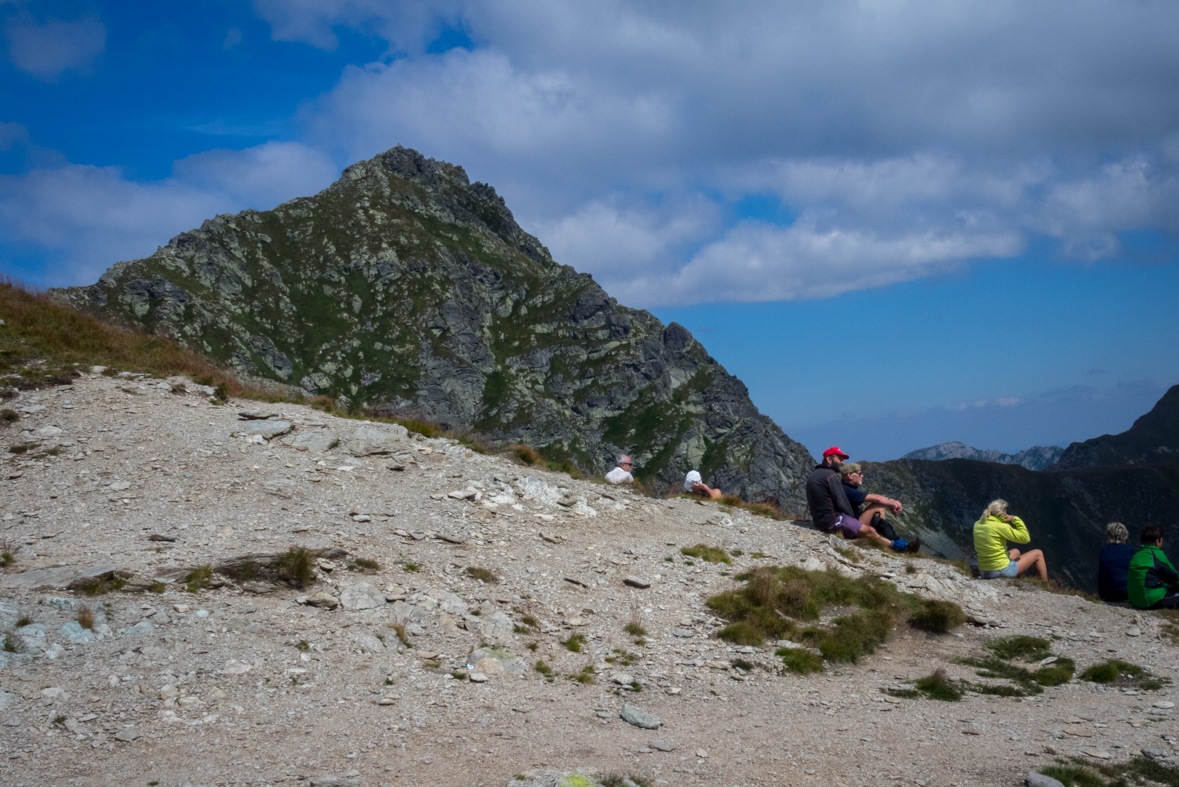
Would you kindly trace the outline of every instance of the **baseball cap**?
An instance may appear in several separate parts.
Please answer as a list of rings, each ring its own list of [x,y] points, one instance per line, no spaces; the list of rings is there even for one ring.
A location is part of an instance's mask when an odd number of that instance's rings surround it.
[[[850,474],[862,472],[862,467],[860,463],[845,463],[840,470],[841,475],[850,475]]]
[[[838,446],[833,446],[824,451],[822,455],[824,459],[830,456],[835,455],[842,457],[844,459],[850,458],[850,455],[844,452]]]

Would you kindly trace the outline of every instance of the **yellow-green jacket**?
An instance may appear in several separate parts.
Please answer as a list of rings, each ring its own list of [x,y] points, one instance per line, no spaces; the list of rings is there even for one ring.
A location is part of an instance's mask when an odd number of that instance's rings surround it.
[[[1030,535],[1023,521],[1018,517],[1013,517],[1011,525],[996,516],[988,516],[976,522],[973,529],[975,548],[978,560],[979,571],[995,571],[1005,569],[1010,562],[1007,546],[1008,541],[1023,545],[1030,541]]]

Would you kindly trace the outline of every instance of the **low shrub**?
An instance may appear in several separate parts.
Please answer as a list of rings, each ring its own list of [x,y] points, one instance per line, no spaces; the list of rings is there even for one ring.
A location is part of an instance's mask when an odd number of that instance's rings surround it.
[[[963,695],[963,689],[949,680],[944,670],[939,668],[933,673],[916,681],[915,684],[916,690],[928,698],[943,701],[959,701]]]
[[[582,651],[582,646],[586,643],[586,639],[585,635],[579,634],[573,634],[561,644],[568,650],[572,652],[579,653]]]
[[[75,619],[82,628],[92,630],[95,624],[95,617],[93,609],[88,606],[83,606],[79,611]]]
[[[110,592],[119,590],[126,585],[126,580],[116,575],[110,579],[100,577],[96,577],[81,585],[78,589],[85,595],[91,597],[108,594]]]
[[[5,632],[2,644],[0,644],[0,650],[9,653],[23,653],[25,649],[24,639],[10,632]]]
[[[513,444],[508,446],[508,452],[519,460],[523,464],[527,466],[535,466],[543,463],[543,459],[537,451],[529,446],[522,444]]]
[[[374,560],[362,558],[356,558],[348,567],[349,570],[365,572],[366,573],[374,573],[380,571],[380,564]]]
[[[315,554],[310,550],[303,547],[292,547],[285,553],[275,558],[271,567],[279,579],[293,585],[298,588],[302,588],[314,582],[315,568]]]
[[[186,592],[195,594],[206,588],[211,584],[213,573],[211,565],[205,564],[194,569],[187,574],[184,578]]]

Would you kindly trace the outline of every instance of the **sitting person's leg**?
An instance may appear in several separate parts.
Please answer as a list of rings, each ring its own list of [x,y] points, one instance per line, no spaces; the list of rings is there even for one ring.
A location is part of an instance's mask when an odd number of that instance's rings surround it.
[[[888,509],[885,505],[875,504],[870,506],[863,512],[859,518],[862,523],[870,526],[880,534],[891,540],[896,540],[900,537],[896,532],[891,522],[886,515]]]
[[[1179,609],[1179,593],[1176,593],[1165,596],[1147,609],[1153,610],[1158,609]]]
[[[1041,550],[1035,549],[1022,554],[1017,550],[1014,549],[1010,552],[1015,554],[1011,559],[1016,561],[1018,565],[1018,575],[1030,574],[1034,571],[1037,577],[1041,580],[1047,580],[1048,576],[1047,574],[1046,563]]]

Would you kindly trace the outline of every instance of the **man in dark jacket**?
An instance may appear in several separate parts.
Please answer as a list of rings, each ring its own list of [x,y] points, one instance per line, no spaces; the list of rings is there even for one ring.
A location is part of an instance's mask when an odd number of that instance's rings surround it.
[[[1170,609],[1179,608],[1179,574],[1163,552],[1161,546],[1163,538],[1161,528],[1154,525],[1148,525],[1141,530],[1141,546],[1131,560],[1127,580],[1127,591],[1131,605],[1138,609]]]
[[[823,460],[808,477],[805,489],[812,520],[817,528],[824,531],[841,533],[845,538],[869,537],[898,551],[904,551],[908,543],[903,539],[891,541],[869,525],[862,524],[857,518],[844,490],[839,470],[850,456],[837,447],[832,447],[823,452]]]

